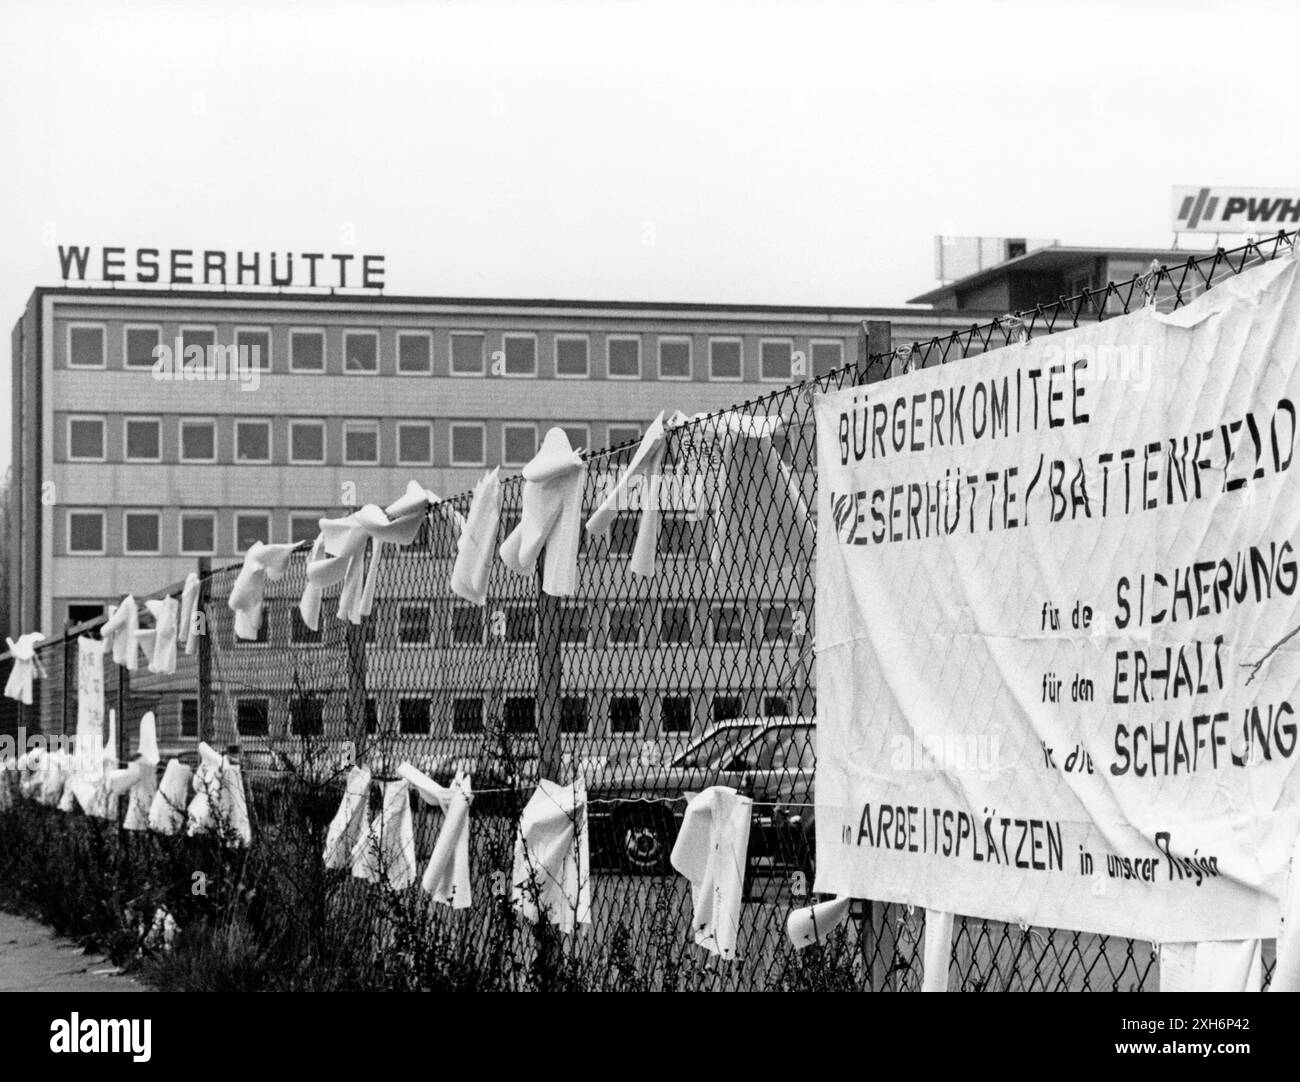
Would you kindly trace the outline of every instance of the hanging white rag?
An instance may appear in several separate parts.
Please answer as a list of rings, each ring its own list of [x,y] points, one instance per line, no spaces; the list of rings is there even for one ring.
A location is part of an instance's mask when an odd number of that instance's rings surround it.
[[[946,992],[948,988],[948,978],[951,958],[954,917],[952,913],[934,910],[926,908],[925,912],[922,985],[922,992]]]
[[[1298,835],[1291,860],[1288,882],[1282,902],[1282,922],[1277,941],[1276,961],[1269,987],[1271,991],[1300,991],[1300,835]]]
[[[328,827],[323,856],[325,867],[332,869],[345,869],[351,866],[352,854],[363,829],[368,806],[371,777],[371,771],[363,766],[352,766],[345,780],[344,792],[340,805]]]
[[[402,497],[385,507],[385,512],[391,520],[403,519],[412,514],[424,515],[437,508],[452,515],[456,527],[463,527],[464,521],[455,508],[445,503],[432,491],[424,488],[416,480],[410,480]]]
[[[165,835],[177,835],[184,827],[187,807],[192,783],[192,769],[177,759],[172,759],[167,764],[160,784],[149,809],[148,824],[150,829]]]
[[[786,928],[788,937],[797,951],[811,945],[825,943],[832,932],[846,920],[850,910],[852,897],[842,896],[831,900],[792,910],[787,917]]]
[[[534,575],[537,559],[545,548],[542,589],[553,596],[572,596],[577,587],[577,557],[581,535],[581,516],[586,474],[585,461],[572,448],[563,429],[556,427],[548,431],[537,454],[521,471],[525,482],[521,502],[521,517],[517,526],[501,544],[499,554],[508,568],[518,574],[529,576]]]
[[[453,593],[480,607],[486,603],[487,587],[500,519],[501,491],[498,467],[486,473],[475,487],[468,515],[457,542],[457,555],[451,575],[450,586]]]
[[[70,757],[64,749],[59,748],[44,755],[40,772],[37,799],[45,805],[56,808],[59,806],[70,771],[71,765]]]
[[[629,464],[601,504],[586,522],[587,532],[595,536],[604,536],[620,510],[626,510],[631,503],[630,492],[633,482],[639,482],[640,517],[634,547],[629,564],[629,572],[645,577],[653,577],[655,570],[655,560],[661,521],[661,510],[659,477],[666,451],[664,416],[662,410],[648,428]]]
[[[679,833],[670,856],[671,865],[689,880],[692,894],[694,939],[697,944],[725,959],[734,958],[739,926],[752,813],[752,800],[725,786],[712,786],[695,795],[688,801]]]
[[[138,651],[137,637],[139,633],[138,607],[133,595],[128,594],[118,605],[109,607],[108,617],[101,629],[101,635],[111,653],[114,662],[133,671],[138,667]]]
[[[255,541],[246,552],[242,566],[229,595],[228,606],[234,613],[234,630],[237,639],[257,640],[261,626],[264,607],[265,582],[279,580],[286,570],[291,556],[297,547],[297,543],[271,544]]]
[[[352,854],[352,875],[373,883],[386,882],[390,889],[401,890],[413,884],[416,878],[416,861],[414,831],[410,799],[410,786],[405,780],[383,782],[381,809],[358,840]]]
[[[36,653],[36,645],[45,640],[44,634],[39,632],[21,634],[17,640],[5,637],[13,665],[4,689],[4,696],[31,706],[32,700],[33,677],[39,672],[43,679],[45,674]]]
[[[387,544],[408,545],[414,540],[425,517],[423,509],[391,521],[384,511],[376,505],[367,505],[349,515],[338,519],[321,519],[319,523],[321,532],[313,546],[307,565],[307,583],[299,607],[304,623],[313,630],[318,629],[321,599],[324,588],[341,582],[338,617],[357,625],[370,613],[377,581],[383,546]],[[369,571],[365,565],[365,552],[368,541],[373,542]]]
[[[148,830],[151,809],[157,790],[157,769],[160,759],[157,742],[155,714],[151,711],[144,714],[140,722],[136,758],[125,768],[111,771],[107,778],[108,789],[116,796],[128,795],[128,803],[122,826],[125,830],[139,831]]]
[[[198,603],[201,583],[197,572],[189,572],[183,585],[177,622],[178,642],[187,655],[192,655],[197,648],[202,614],[198,607]]]
[[[149,600],[144,603],[155,620],[154,637],[147,670],[156,674],[174,674],[176,669],[179,603],[175,598],[166,597],[156,600]]]
[[[195,794],[187,810],[187,833],[191,835],[205,834],[219,830],[229,846],[251,845],[251,829],[240,767],[202,741],[198,748],[200,761],[193,777],[192,786]]]
[[[591,894],[589,844],[585,782],[580,779],[565,787],[543,778],[522,812],[516,839],[512,880],[512,904],[524,918],[535,923],[543,917],[566,933],[572,933],[577,925],[591,923]]]
[[[1159,948],[1160,992],[1238,992],[1259,991],[1262,986],[1262,940],[1183,942],[1162,944]]]
[[[109,819],[116,819],[117,799],[108,786],[108,775],[117,768],[117,733],[116,710],[110,709],[108,713],[108,732],[106,740],[97,729],[88,729],[76,738],[74,753],[68,761],[68,773],[58,806],[61,811],[70,812],[78,806],[85,816]]]
[[[48,754],[44,748],[38,747],[18,756],[17,767],[19,778],[19,794],[23,799],[40,800],[42,780]]]
[[[409,782],[426,804],[439,807],[443,814],[443,822],[428,865],[421,880],[421,888],[433,897],[433,901],[456,908],[468,908],[472,903],[469,851],[469,809],[472,798],[471,780],[468,774],[458,771],[449,787],[441,785],[410,764],[405,762],[397,768],[397,774]]]

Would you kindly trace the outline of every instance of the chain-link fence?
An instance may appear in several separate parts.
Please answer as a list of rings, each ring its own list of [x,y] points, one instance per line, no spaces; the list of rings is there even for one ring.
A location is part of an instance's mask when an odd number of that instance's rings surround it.
[[[472,774],[473,906],[459,911],[433,905],[415,886],[403,892],[316,867],[296,888],[301,910],[387,960],[421,972],[417,985],[451,965],[505,988],[570,984],[621,988],[919,988],[923,912],[861,900],[827,944],[796,953],[784,931],[788,913],[810,901],[815,834],[816,691],[813,661],[816,485],[812,393],[894,376],[1152,304],[1169,311],[1240,270],[1289,252],[1289,235],[1221,251],[928,342],[913,343],[727,410],[670,424],[662,466],[637,494],[662,511],[653,576],[631,571],[641,508],[632,500],[602,538],[582,532],[575,593],[558,598],[494,560],[484,607],[454,596],[449,584],[468,494],[433,505],[413,545],[385,549],[370,615],[357,624],[336,617],[338,587],[326,592],[318,631],[305,624],[297,607],[306,583],[307,547],[295,552],[283,577],[268,584],[259,639],[237,641],[227,601],[239,568],[204,569],[200,648],[169,678],[108,668],[105,687],[121,721],[119,757],[126,759],[142,711],[156,711],[164,750],[191,755],[198,738],[238,755],[251,792],[255,849],[304,851],[315,864],[349,764],[362,762],[381,780],[406,761],[445,784],[461,769]],[[959,916],[954,934],[949,987],[968,989],[1150,989],[1157,983],[1153,945],[1062,930],[1016,927]],[[569,936],[518,922],[509,900],[516,823],[540,777],[566,784],[579,776],[586,782],[591,921]],[[753,813],[736,958],[722,961],[694,946],[689,884],[668,865],[687,795],[720,783],[752,796]],[[0,724],[68,733],[75,729],[75,633],[39,650],[47,671],[32,707],[7,707]],[[637,448],[627,445],[586,455],[584,520],[608,493]],[[520,520],[523,484],[504,479],[498,544]],[[428,860],[442,816],[416,801],[417,858]]]

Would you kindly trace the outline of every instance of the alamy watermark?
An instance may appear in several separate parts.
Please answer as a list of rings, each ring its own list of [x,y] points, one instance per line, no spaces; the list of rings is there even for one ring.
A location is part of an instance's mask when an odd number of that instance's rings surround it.
[[[260,346],[212,345],[204,346],[196,344],[186,345],[178,337],[173,344],[161,343],[153,349],[152,375],[155,380],[193,382],[214,381],[239,382],[241,391],[255,391],[260,387],[261,369]]]

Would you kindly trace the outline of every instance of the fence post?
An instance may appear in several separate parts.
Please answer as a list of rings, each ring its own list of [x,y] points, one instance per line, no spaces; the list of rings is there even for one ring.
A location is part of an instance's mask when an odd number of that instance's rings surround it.
[[[863,320],[860,325],[858,337],[858,382],[863,385],[869,381],[870,357],[890,354],[893,350],[892,331],[892,322],[887,320]]]
[[[112,750],[119,766],[125,759],[126,704],[129,693],[129,673],[125,665],[115,666],[118,673],[117,708],[117,723],[115,737],[116,747]]]
[[[198,635],[197,652],[198,741],[210,743],[213,737],[214,720],[211,699],[211,656],[209,638],[209,624],[206,610],[210,599],[211,561],[209,557],[199,557],[197,570],[200,582],[192,620],[198,620],[197,627],[202,633]]]
[[[70,636],[71,620],[65,619],[63,637],[63,685],[61,719],[61,735],[67,737],[69,706],[72,696],[72,691],[77,686],[79,659],[76,640]]]
[[[348,662],[347,687],[347,699],[349,716],[348,737],[354,744],[354,754],[359,755],[366,742],[366,707],[367,699],[366,676],[366,645],[365,641],[366,623],[356,624],[348,622],[345,635]],[[374,616],[367,616],[366,621],[372,620]]]
[[[561,783],[562,755],[560,732],[562,672],[562,607],[560,601],[544,590],[542,570],[539,565],[537,577],[537,630],[536,637],[537,693],[536,711],[539,764],[539,777]]]

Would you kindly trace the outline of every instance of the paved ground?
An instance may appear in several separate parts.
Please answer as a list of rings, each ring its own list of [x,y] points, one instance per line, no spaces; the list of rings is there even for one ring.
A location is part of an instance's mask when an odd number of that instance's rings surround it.
[[[0,911],[0,992],[29,991],[94,992],[135,992],[146,990],[135,981],[119,975],[112,962],[95,955],[88,955],[78,946],[57,936],[44,925]]]

